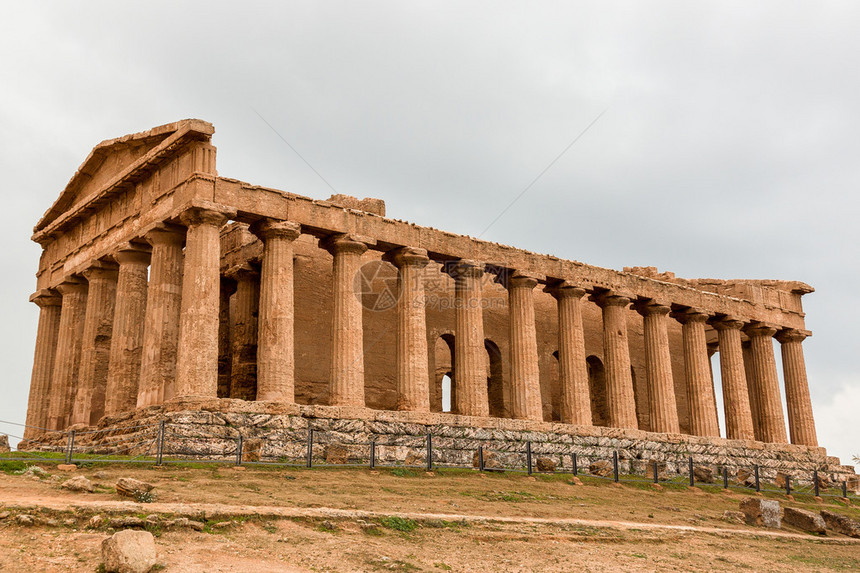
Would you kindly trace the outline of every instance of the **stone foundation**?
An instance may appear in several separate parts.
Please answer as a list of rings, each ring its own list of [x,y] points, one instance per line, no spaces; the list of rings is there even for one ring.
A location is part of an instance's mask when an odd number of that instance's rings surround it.
[[[728,468],[730,484],[738,483],[737,470],[751,471],[758,464],[762,481],[774,482],[778,473],[791,475],[793,485],[810,484],[813,470],[837,483],[847,480],[855,488],[857,480],[852,466],[842,466],[838,458],[827,456],[825,448],[647,432],[635,430],[448,414],[382,411],[356,407],[310,406],[222,399],[202,401],[175,400],[163,406],[151,407],[103,419],[97,428],[79,428],[75,451],[112,454],[134,445],[127,453],[132,455],[155,454],[159,423],[165,422],[164,458],[187,458],[235,460],[239,433],[243,439],[243,461],[305,464],[309,427],[314,430],[313,463],[369,464],[371,440],[376,442],[376,461],[380,465],[426,466],[426,435],[432,434],[433,466],[473,467],[473,458],[479,446],[495,453],[500,464],[509,469],[526,468],[526,444],[531,441],[533,458],[548,457],[557,463],[559,472],[572,470],[572,454],[576,454],[579,469],[586,474],[588,465],[596,461],[612,461],[614,451],[618,453],[620,473],[650,476],[650,461],[657,461],[661,475],[687,475],[690,455],[696,467],[710,467],[719,483],[723,466]],[[59,434],[53,443],[57,450],[66,444],[67,437]]]

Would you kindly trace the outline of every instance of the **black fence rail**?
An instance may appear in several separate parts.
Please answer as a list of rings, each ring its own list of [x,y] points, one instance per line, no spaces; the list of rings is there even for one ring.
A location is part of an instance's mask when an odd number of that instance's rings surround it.
[[[79,464],[98,463],[136,463],[160,465],[190,463],[204,463],[258,466],[395,468],[430,471],[438,469],[470,469],[481,472],[509,472],[531,474],[566,474],[589,479],[664,486],[719,487],[730,490],[859,500],[856,482],[850,490],[848,480],[833,481],[834,472],[823,472],[818,469],[782,471],[725,457],[721,464],[680,455],[668,460],[640,459],[625,450],[613,450],[610,456],[596,456],[571,444],[564,452],[541,442],[518,442],[468,439],[432,434],[381,434],[314,428],[312,423],[299,427],[233,426],[222,422],[209,424],[163,420],[158,423],[119,425],[110,428],[61,431],[30,427],[35,437],[9,436],[21,440],[18,448],[0,456],[0,461]],[[28,427],[20,424],[0,420],[0,424]],[[764,480],[763,470],[773,477]]]

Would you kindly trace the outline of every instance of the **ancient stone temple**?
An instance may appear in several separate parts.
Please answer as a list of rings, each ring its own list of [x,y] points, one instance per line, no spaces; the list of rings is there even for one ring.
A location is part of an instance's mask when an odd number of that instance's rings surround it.
[[[824,461],[826,453],[818,446],[802,345],[808,335],[800,298],[814,289],[803,283],[790,281],[685,279],[644,267],[609,270],[387,218],[383,201],[337,195],[323,201],[218,176],[209,122],[185,120],[98,144],[36,226],[33,239],[43,247],[32,301],[41,307],[28,410],[28,438],[44,429],[91,426],[131,411],[212,408],[328,418],[384,418],[419,423],[618,436],[659,442],[661,435],[719,447],[768,444],[768,452],[804,452]],[[726,426],[720,437],[713,367],[719,368]],[[783,368],[786,421],[777,368]]]

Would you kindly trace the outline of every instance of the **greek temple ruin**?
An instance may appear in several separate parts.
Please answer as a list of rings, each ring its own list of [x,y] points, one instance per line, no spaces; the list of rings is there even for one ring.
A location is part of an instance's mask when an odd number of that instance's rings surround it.
[[[212,124],[192,118],[97,144],[35,228],[32,239],[42,246],[35,293],[30,298],[40,309],[25,438],[43,431],[96,426],[121,415],[167,409],[245,411],[334,418],[380,418],[420,423],[624,436],[637,440],[685,439],[727,448],[740,443],[774,452],[811,452],[823,460],[826,453],[818,445],[802,345],[807,336],[801,298],[814,289],[796,281],[685,279],[646,266],[612,270],[459,235],[387,217],[383,201],[336,195],[324,201],[218,176]],[[713,368],[719,368],[726,433],[720,434]],[[786,421],[778,369],[783,373]],[[774,340],[779,344],[781,363],[777,364]]]

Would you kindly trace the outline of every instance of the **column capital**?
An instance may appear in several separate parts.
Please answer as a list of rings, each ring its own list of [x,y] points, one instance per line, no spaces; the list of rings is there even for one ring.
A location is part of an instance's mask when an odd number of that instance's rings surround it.
[[[278,238],[290,241],[296,240],[301,235],[301,224],[290,221],[265,218],[254,222],[249,228],[249,231],[264,242],[272,238]]]
[[[745,324],[743,321],[736,317],[730,316],[722,316],[724,317],[710,319],[709,322],[716,330],[739,330],[743,328]]]
[[[118,273],[118,265],[112,261],[95,260],[88,268],[80,273],[89,281],[96,279],[116,280]]]
[[[512,272],[503,272],[498,275],[496,281],[507,289],[522,288],[531,290],[535,288],[540,281],[545,279],[544,275],[539,275],[515,270]]]
[[[670,305],[651,299],[640,299],[633,302],[632,308],[638,313],[644,317],[645,316],[660,315],[665,316],[669,314],[671,310]]]
[[[383,256],[383,260],[387,261],[400,268],[405,266],[423,268],[430,262],[426,249],[404,246],[386,252]]]
[[[623,295],[614,291],[604,291],[599,293],[595,293],[589,296],[589,300],[590,300],[602,308],[605,307],[610,307],[614,306],[625,307],[631,302],[631,297]]]
[[[461,278],[480,278],[484,275],[485,264],[474,260],[466,259],[462,259],[446,263],[443,267],[444,271],[454,279]]]
[[[151,246],[140,243],[125,243],[113,254],[113,258],[121,265],[128,264],[149,265],[151,257]]]
[[[260,272],[249,262],[248,262],[232,267],[225,272],[226,277],[234,281],[249,280],[255,280],[260,278]]]
[[[186,236],[186,229],[180,225],[176,225],[160,222],[144,234],[144,238],[153,246],[160,244],[179,245],[184,244]]]
[[[326,250],[333,255],[341,253],[348,253],[361,255],[367,251],[368,247],[368,242],[353,234],[339,233],[326,237],[320,241],[320,247]]]
[[[766,337],[773,337],[778,329],[777,327],[768,323],[758,322],[755,322],[748,324],[743,328],[743,332],[752,338],[757,336]]]
[[[565,280],[558,282],[548,283],[543,290],[552,296],[557,299],[568,298],[582,298],[587,292],[584,288],[570,281]]]
[[[220,227],[231,218],[236,216],[236,210],[228,207],[205,201],[201,201],[193,204],[183,211],[180,215],[180,221],[185,225],[189,227],[194,227],[202,225],[208,225]]]
[[[55,287],[54,287],[56,291],[63,295],[69,294],[86,292],[88,287],[86,282],[74,276],[72,277],[68,277]]]
[[[780,343],[793,342],[801,342],[812,335],[811,331],[805,330],[788,328],[778,331],[775,337]]]
[[[53,306],[61,306],[62,300],[59,293],[51,289],[40,289],[32,294],[29,298],[29,300],[41,308]]]
[[[675,319],[682,324],[693,323],[705,323],[711,318],[711,314],[702,309],[690,307],[671,312],[670,315]]]

